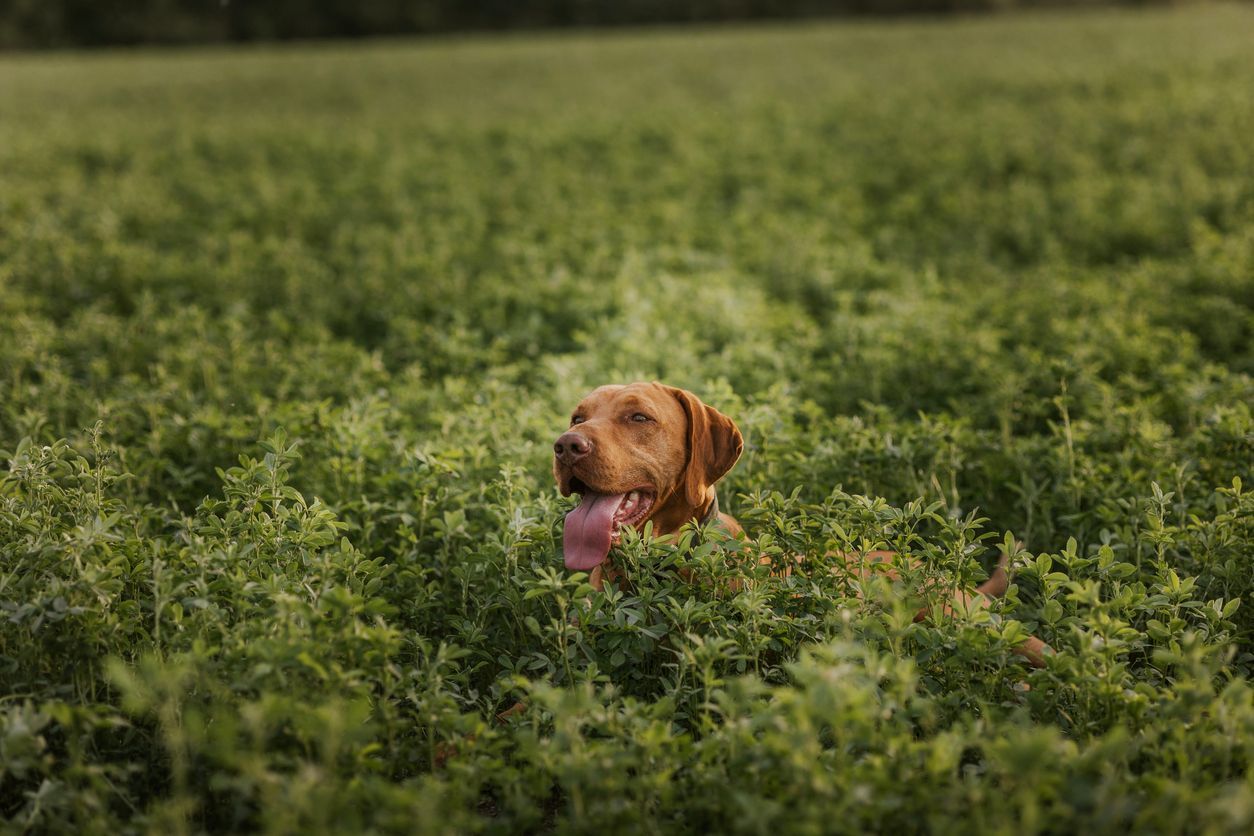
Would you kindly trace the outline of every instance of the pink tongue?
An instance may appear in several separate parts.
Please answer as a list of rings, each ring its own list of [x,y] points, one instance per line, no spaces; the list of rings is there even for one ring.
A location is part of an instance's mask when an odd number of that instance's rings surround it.
[[[589,570],[606,560],[610,548],[614,526],[614,516],[623,501],[624,494],[605,495],[588,492],[582,495],[581,504],[566,516],[564,524],[563,548],[565,566],[569,569],[579,571]]]

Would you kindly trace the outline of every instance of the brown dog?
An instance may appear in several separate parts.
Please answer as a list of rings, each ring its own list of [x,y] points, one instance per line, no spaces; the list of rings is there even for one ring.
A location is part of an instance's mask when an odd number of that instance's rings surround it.
[[[652,520],[654,536],[673,535],[687,522],[716,520],[732,535],[743,531],[734,518],[719,511],[714,486],[734,465],[743,451],[743,438],[732,420],[687,391],[657,383],[638,383],[602,386],[585,397],[572,413],[570,427],[555,442],[554,474],[562,495],[580,494],[581,504],[566,516],[563,540],[564,562],[568,569],[590,572],[590,584],[600,590],[605,580],[618,578],[607,556],[622,527],[640,528]],[[954,604],[966,608],[987,605],[986,596],[1001,596],[1009,585],[1002,561],[992,577],[973,592],[960,591],[954,595]],[[863,578],[875,573],[896,579],[896,574],[884,565],[893,559],[894,553],[879,551],[863,555],[839,555],[850,569]],[[1036,667],[1043,667],[1047,645],[1032,636],[1014,650]],[[915,619],[927,617],[924,610]]]

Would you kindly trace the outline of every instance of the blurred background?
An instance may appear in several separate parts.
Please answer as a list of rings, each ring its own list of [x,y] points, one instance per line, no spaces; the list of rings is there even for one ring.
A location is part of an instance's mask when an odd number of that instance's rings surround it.
[[[158,44],[349,37],[552,27],[578,27],[780,19],[833,16],[972,13],[1053,7],[1188,5],[1192,0],[921,0],[272,0],[263,3],[244,0],[0,0],[0,47],[41,47],[125,44]]]

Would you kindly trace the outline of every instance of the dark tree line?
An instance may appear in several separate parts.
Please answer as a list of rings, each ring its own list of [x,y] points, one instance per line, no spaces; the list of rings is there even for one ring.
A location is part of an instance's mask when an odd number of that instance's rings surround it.
[[[0,0],[0,46],[32,47],[300,39],[544,27],[593,26],[789,18],[824,15],[977,12],[1052,5],[1098,5],[1109,0]],[[1137,4],[1150,4],[1157,0],[1130,0]]]

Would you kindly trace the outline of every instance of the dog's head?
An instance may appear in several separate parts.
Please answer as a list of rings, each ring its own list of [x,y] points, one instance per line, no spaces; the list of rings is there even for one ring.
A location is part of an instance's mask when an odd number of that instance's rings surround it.
[[[712,497],[710,488],[733,467],[743,449],[742,435],[732,421],[688,391],[656,383],[602,386],[585,397],[572,412],[570,427],[555,442],[554,474],[562,495],[580,494],[582,503],[566,517],[564,535],[565,565],[571,569],[588,570],[603,562],[622,525],[639,528],[653,519],[655,534],[669,534],[707,509]]]

